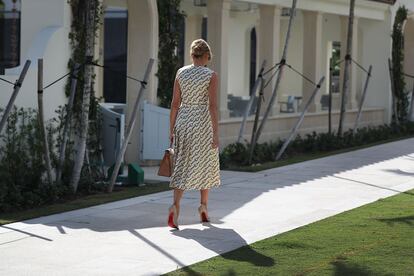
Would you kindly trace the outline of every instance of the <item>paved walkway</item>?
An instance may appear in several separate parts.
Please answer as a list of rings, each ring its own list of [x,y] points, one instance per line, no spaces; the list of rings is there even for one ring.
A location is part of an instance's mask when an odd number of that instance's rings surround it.
[[[410,189],[414,189],[414,138],[402,141],[256,173],[222,171],[222,187],[211,193],[210,207],[211,225],[200,225],[197,210],[199,199],[197,192],[187,192],[182,202],[181,231],[171,231],[165,226],[167,210],[171,202],[171,193],[167,192],[136,198],[7,225],[0,227],[0,275],[158,275],[217,255],[236,248],[307,224]]]

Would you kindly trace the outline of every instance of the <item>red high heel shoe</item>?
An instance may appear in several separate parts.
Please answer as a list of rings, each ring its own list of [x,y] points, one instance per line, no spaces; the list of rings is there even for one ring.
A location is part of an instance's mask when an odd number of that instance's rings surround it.
[[[200,215],[200,219],[202,223],[206,223],[210,222],[210,219],[209,219],[206,205],[203,204],[202,203],[198,209]]]
[[[177,215],[177,210],[175,205],[172,205],[169,209],[168,222],[168,226],[172,228],[179,229],[177,221],[178,213]]]

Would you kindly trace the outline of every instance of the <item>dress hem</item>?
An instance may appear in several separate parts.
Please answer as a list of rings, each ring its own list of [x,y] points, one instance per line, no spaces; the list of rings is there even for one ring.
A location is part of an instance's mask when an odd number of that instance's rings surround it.
[[[170,183],[169,187],[175,189],[179,189],[185,191],[189,191],[194,190],[198,191],[199,190],[206,190],[214,188],[218,188],[222,185],[221,184],[221,183],[214,185],[204,188],[205,187],[182,187],[178,185],[171,185]]]

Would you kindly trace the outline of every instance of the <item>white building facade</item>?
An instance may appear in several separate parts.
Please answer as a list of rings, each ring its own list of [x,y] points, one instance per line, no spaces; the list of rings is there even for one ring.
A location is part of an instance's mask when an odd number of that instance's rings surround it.
[[[279,62],[285,41],[291,4],[291,0],[208,0],[204,1],[182,0],[181,8],[186,14],[183,39],[185,64],[192,63],[188,54],[190,42],[203,36],[211,45],[214,56],[211,66],[219,75],[220,142],[222,147],[236,141],[241,123],[241,114],[250,94],[250,89],[264,59],[267,63],[266,70]],[[365,68],[373,65],[373,72],[365,102],[361,125],[376,125],[391,122],[391,95],[387,60],[391,55],[391,30],[396,10],[401,4],[409,8],[409,18],[405,25],[405,72],[414,76],[414,2],[407,0],[399,0],[394,5],[362,0],[356,2],[352,58]],[[36,59],[44,58],[44,84],[49,83],[68,71],[67,64],[71,51],[68,37],[71,21],[71,10],[66,0],[17,0],[20,17],[20,65],[0,70],[0,77],[13,82],[17,77],[26,59],[32,60],[32,65],[16,102],[16,106],[36,107],[37,75]],[[287,63],[314,82],[325,76],[328,81],[331,58],[344,60],[349,8],[349,0],[299,0],[287,56]],[[158,58],[158,17],[156,0],[102,0],[107,12],[105,23],[99,35],[96,56],[102,64],[112,62],[131,76],[142,78],[149,58]],[[301,109],[313,90],[313,85],[286,67],[275,104],[259,142],[286,137],[299,116]],[[313,101],[300,130],[301,134],[313,131],[328,131],[328,118],[325,100],[328,94],[330,82],[326,81]],[[345,127],[353,126],[366,75],[361,69],[352,65],[351,84]],[[45,92],[46,117],[53,118],[55,109],[67,101],[64,91],[65,82],[61,82]],[[343,62],[336,70],[337,75],[333,81],[333,128],[335,129],[339,120],[339,111],[343,66]],[[124,88],[111,93],[120,93],[127,105],[127,122],[137,95],[137,86],[135,82],[125,80]],[[108,78],[102,68],[97,70],[96,89],[99,97],[109,98]],[[139,126],[133,135],[127,154],[128,161],[139,161]],[[157,105],[157,81],[155,65],[144,99]],[[12,92],[10,85],[0,81],[0,106],[5,107]],[[123,37],[110,32],[109,23],[111,18],[123,19]],[[111,36],[125,44],[124,52],[111,56],[107,49],[119,46],[111,44]],[[267,107],[274,84],[274,78],[265,89],[263,106]],[[244,138],[249,140],[254,118],[252,114],[248,119]],[[286,112],[284,101],[295,98],[293,110]],[[1,0],[5,5],[4,10],[10,9],[15,0]],[[407,79],[408,86],[412,87],[412,80]]]

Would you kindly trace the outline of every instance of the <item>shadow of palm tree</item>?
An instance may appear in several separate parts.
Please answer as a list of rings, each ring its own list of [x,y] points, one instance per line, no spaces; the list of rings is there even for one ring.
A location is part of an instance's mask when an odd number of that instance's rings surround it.
[[[201,230],[197,229],[187,228],[180,231],[176,231],[172,232],[175,236],[196,241],[197,242],[204,247],[220,255],[226,259],[241,262],[247,262],[256,266],[267,267],[274,266],[275,262],[273,259],[258,252],[251,247],[247,243],[237,232],[232,229],[221,228],[214,226],[211,224],[204,224],[205,228]],[[236,244],[242,247],[235,251],[226,252],[232,244]],[[217,239],[222,241],[220,242],[211,242],[211,239]]]
[[[404,171],[400,169],[385,169],[384,171],[400,175],[410,176],[414,176],[414,172],[410,172]]]
[[[386,223],[389,225],[393,226],[395,224],[399,223],[406,224],[410,226],[414,226],[414,216],[407,216],[403,217],[389,218],[381,219],[377,219],[378,221]]]
[[[342,261],[335,261],[331,263],[334,267],[334,274],[332,275],[339,276],[392,276],[395,274],[387,273],[378,273],[376,270],[375,272],[364,266],[357,264],[349,263]]]
[[[333,177],[344,180],[351,181],[355,183],[361,184],[364,185],[373,187],[379,189],[386,190],[398,193],[406,194],[407,195],[414,196],[414,193],[410,192],[403,192],[405,191],[398,190],[391,188],[382,186],[369,183],[352,179],[338,176],[333,176]]]
[[[323,247],[311,245],[300,242],[286,241],[282,242],[279,242],[274,245],[280,247],[281,247],[289,249],[320,249]]]

